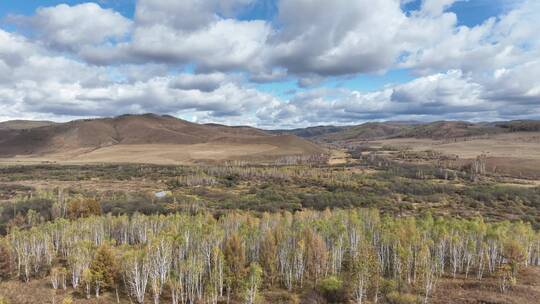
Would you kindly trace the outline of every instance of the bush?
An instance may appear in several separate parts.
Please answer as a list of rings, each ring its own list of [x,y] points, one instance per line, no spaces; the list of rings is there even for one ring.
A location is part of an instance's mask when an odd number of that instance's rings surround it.
[[[5,279],[9,279],[11,275],[12,270],[11,257],[11,253],[9,248],[7,242],[4,242],[0,241],[0,281]],[[1,300],[0,303],[2,303]]]
[[[98,201],[92,198],[85,198],[80,197],[73,199],[69,202],[68,207],[68,214],[69,218],[74,219],[82,217],[87,217],[93,215],[101,215],[101,207]]]
[[[271,291],[266,291],[264,294],[264,303],[282,303],[299,304],[300,302],[299,296],[288,291],[274,290]]]
[[[410,294],[401,294],[395,291],[391,292],[391,293],[387,294],[387,299],[390,304],[415,304],[420,303],[420,301],[416,295]]]
[[[333,303],[344,303],[346,298],[345,293],[343,289],[343,283],[341,279],[335,276],[330,276],[320,281],[318,285],[318,289],[321,294],[325,297],[328,302]]]
[[[0,235],[6,233],[10,222],[13,224],[17,223],[22,224],[27,224],[25,223],[20,223],[19,219],[24,219],[31,210],[33,210],[37,216],[37,218],[43,219],[45,221],[51,220],[52,216],[51,209],[52,211],[53,202],[52,200],[41,198],[32,198],[34,199],[23,200],[17,201],[10,205],[5,205],[5,207],[0,209]],[[18,217],[17,221],[12,221]]]
[[[169,212],[165,203],[160,201],[153,203],[150,199],[143,197],[139,197],[126,200],[120,200],[106,201],[102,202],[102,210],[104,214],[110,213],[113,215],[131,215],[137,213],[148,215],[155,214],[165,214]]]

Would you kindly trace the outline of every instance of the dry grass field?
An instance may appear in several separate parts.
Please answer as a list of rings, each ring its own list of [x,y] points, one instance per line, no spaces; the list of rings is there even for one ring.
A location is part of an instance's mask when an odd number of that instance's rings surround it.
[[[540,178],[540,132],[517,132],[478,137],[459,138],[445,141],[428,139],[406,138],[399,138],[375,141],[371,143],[378,147],[387,146],[412,149],[414,151],[421,151],[432,150],[448,155],[455,155],[459,157],[459,162],[464,164],[482,154],[487,155],[487,160],[486,165],[488,172],[497,173],[518,177],[531,178],[536,179]]]
[[[407,147],[417,151],[433,150],[448,154],[458,155],[461,158],[474,158],[480,154],[485,153],[492,157],[506,157],[526,159],[540,159],[540,132],[524,132],[522,133],[514,133],[500,134],[484,137],[478,137],[460,138],[444,141],[440,140],[409,138],[399,138],[376,141],[377,145],[382,145],[401,147]]]
[[[267,155],[274,154],[273,151],[278,149],[277,147],[265,144],[240,144],[236,145],[218,144],[208,144],[183,145],[168,145],[164,144],[148,145],[121,145],[111,146],[85,152],[79,152],[57,153],[43,156],[29,157],[27,156],[2,159],[0,161],[7,163],[14,162],[22,163],[43,162],[72,163],[110,163],[115,162],[138,163],[165,164],[188,164],[193,162],[206,160],[217,161],[238,158],[248,158],[263,154]],[[279,155],[280,151],[276,151],[275,155]]]
[[[262,161],[274,159],[289,155],[299,155],[305,152],[294,146],[266,144],[203,143],[187,145],[165,144],[141,145],[116,145],[93,150],[81,150],[49,154],[38,156],[18,156],[10,158],[0,158],[0,163],[7,164],[21,164],[44,163],[50,162],[57,163],[73,164],[94,163],[141,163],[166,165],[190,164],[201,162],[217,162],[229,160]]]
[[[499,288],[499,280],[495,278],[487,278],[482,281],[477,280],[473,278],[459,278],[455,279],[449,278],[442,278],[436,289],[431,303],[436,304],[452,304],[456,303],[465,304],[475,304],[479,303],[492,304],[500,304],[504,303],[513,304],[529,304],[538,303],[540,296],[540,267],[525,269],[520,273],[518,283],[514,286],[505,294],[500,293]]]

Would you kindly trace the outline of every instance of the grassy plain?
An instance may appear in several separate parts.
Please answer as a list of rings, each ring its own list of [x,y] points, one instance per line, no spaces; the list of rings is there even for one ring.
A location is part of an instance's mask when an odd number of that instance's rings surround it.
[[[540,132],[516,132],[475,137],[458,138],[450,140],[441,140],[409,138],[398,138],[381,140],[370,142],[369,145],[377,147],[392,147],[398,149],[409,149],[416,152],[427,151],[436,151],[449,156],[457,156],[456,164],[464,164],[469,163],[478,156],[484,154],[487,158],[486,166],[488,171],[492,173],[498,173],[503,175],[533,179],[540,179]]]

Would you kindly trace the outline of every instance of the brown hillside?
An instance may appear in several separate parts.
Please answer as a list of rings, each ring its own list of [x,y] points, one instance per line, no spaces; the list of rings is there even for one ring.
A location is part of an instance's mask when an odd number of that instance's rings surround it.
[[[514,121],[490,123],[474,123],[463,121],[439,121],[427,123],[413,122],[391,122],[371,122],[350,126],[323,126],[289,130],[278,130],[270,131],[276,134],[291,134],[321,142],[338,143],[379,140],[394,138],[417,138],[439,140],[443,140],[483,136],[517,132],[536,132],[540,131],[540,121]]]
[[[501,128],[492,126],[488,126],[481,124],[477,124],[461,121],[439,121],[433,123],[418,125],[400,134],[399,137],[404,137],[427,138],[442,140],[451,138],[455,138],[496,134],[505,132],[505,130]]]
[[[15,130],[26,129],[30,129],[40,127],[47,126],[55,124],[54,122],[48,121],[39,121],[19,120],[12,120],[10,121],[0,122],[0,130],[15,129]]]
[[[187,146],[201,144],[212,144],[213,152],[219,152],[220,146],[226,146],[228,150],[232,147],[241,155],[241,145],[250,145],[250,151],[272,151],[272,155],[299,154],[317,154],[322,153],[321,148],[306,140],[290,135],[271,135],[261,130],[249,127],[232,127],[213,124],[203,125],[189,122],[169,116],[161,116],[153,114],[143,115],[125,115],[113,118],[81,120],[29,129],[0,129],[0,156],[4,158],[16,156],[24,156],[71,155],[81,159],[81,155],[102,149],[120,146],[155,146],[159,145],[161,149],[174,145]],[[265,149],[251,149],[258,145],[265,145]],[[121,161],[124,159],[117,159],[113,157],[112,161]],[[175,146],[174,151],[180,149]]]

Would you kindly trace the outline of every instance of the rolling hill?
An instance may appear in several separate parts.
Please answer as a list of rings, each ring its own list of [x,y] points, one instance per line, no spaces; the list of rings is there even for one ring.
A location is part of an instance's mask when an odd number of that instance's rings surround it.
[[[12,120],[10,121],[0,122],[0,130],[12,130],[29,129],[46,126],[57,124],[55,122],[47,121],[42,121],[20,120]]]
[[[276,134],[292,134],[318,142],[335,143],[344,143],[348,142],[380,140],[396,138],[411,138],[441,140],[446,140],[458,138],[462,138],[518,132],[536,132],[540,131],[540,121],[528,120],[521,120],[517,121],[509,121],[486,123],[474,123],[462,121],[439,121],[427,123],[414,122],[370,122],[358,125],[348,126],[322,126],[303,128],[288,130],[278,130],[270,131]]]
[[[289,155],[313,155],[322,153],[323,149],[311,142],[293,135],[273,135],[259,129],[248,127],[232,127],[214,124],[197,124],[165,115],[146,114],[142,115],[124,115],[119,117],[81,120],[26,128],[8,128],[0,129],[0,157],[4,159],[30,159],[46,161],[103,162],[125,162],[179,163],[197,160],[259,159],[269,159]],[[31,122],[26,126],[34,126]]]

